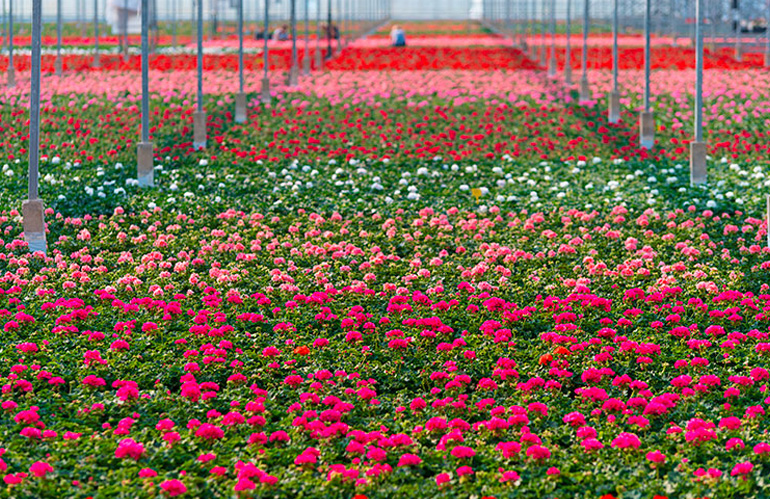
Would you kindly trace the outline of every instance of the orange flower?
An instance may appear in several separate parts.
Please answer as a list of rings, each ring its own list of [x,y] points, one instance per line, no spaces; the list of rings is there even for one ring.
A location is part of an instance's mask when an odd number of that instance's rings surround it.
[[[545,365],[549,363],[553,360],[553,356],[550,354],[545,354],[539,357],[539,364],[541,365]]]
[[[310,349],[306,346],[299,346],[294,349],[292,353],[302,356],[308,355],[310,353]]]
[[[571,353],[570,352],[567,348],[563,347],[559,346],[561,347],[557,347],[554,352],[557,355],[568,355]]]

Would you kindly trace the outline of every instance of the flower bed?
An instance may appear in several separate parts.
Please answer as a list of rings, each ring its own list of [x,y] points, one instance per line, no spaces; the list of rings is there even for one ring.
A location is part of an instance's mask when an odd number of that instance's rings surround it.
[[[612,80],[607,70],[588,73],[597,101],[579,107],[574,90],[548,80],[540,71],[403,70],[417,63],[402,57],[399,72],[331,71],[284,87],[284,73],[273,73],[273,103],[258,103],[259,75],[247,78],[249,122],[233,123],[233,95],[238,83],[231,69],[207,72],[208,149],[191,149],[194,71],[152,71],[151,138],[155,146],[155,188],[140,190],[135,179],[135,148],[139,130],[139,80],[134,71],[87,72],[43,79],[41,195],[47,206],[49,256],[30,255],[21,234],[20,202],[26,195],[27,73],[20,73],[18,87],[0,94],[0,463],[6,495],[17,497],[485,497],[751,497],[770,479],[767,427],[770,331],[770,251],[762,212],[768,187],[768,73],[760,71],[705,72],[709,153],[709,185],[691,188],[686,162],[692,122],[691,71],[655,71],[653,78],[658,143],[650,152],[637,146],[640,71],[622,71],[623,121],[610,126],[602,102]],[[522,64],[513,50],[479,48],[476,57],[498,57],[498,66]],[[441,62],[461,56],[463,68],[485,65],[456,47],[441,49]],[[355,49],[334,63],[355,69],[376,63]]]

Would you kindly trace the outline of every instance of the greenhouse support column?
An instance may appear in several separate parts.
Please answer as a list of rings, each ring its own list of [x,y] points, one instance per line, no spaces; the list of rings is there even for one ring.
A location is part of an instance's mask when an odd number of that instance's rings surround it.
[[[198,0],[197,3],[197,106],[193,116],[194,131],[193,148],[196,150],[206,147],[207,143],[206,116],[203,106],[203,81],[202,77],[203,69],[203,0]]]
[[[287,77],[286,84],[289,86],[296,86],[298,83],[299,70],[296,37],[297,39],[296,20],[296,0],[290,0],[290,26],[292,43],[291,62],[290,68]]]
[[[94,0],[94,36],[94,47],[95,51],[94,58],[93,67],[97,68],[101,67],[100,61],[99,48],[99,27],[98,8],[98,4],[99,0]]]
[[[310,74],[311,64],[309,48],[309,0],[305,0],[304,5],[304,12],[305,16],[304,21],[304,41],[303,64],[303,75],[307,76]]]
[[[261,93],[261,102],[264,104],[269,104],[271,100],[269,74],[269,53],[268,48],[269,28],[269,0],[264,0],[264,34],[263,63],[263,75]]]
[[[337,43],[337,54],[341,53],[342,49],[342,44],[341,40],[342,38],[340,28],[340,24],[342,20],[342,15],[341,0],[336,0],[337,16],[337,29],[336,33]],[[333,31],[334,34],[334,30]]]
[[[551,0],[550,7],[550,32],[551,42],[549,60],[548,72],[548,76],[552,78],[556,76],[556,67],[555,44],[556,18],[555,12],[556,6],[556,0]]]
[[[235,112],[235,123],[244,123],[246,120],[246,95],[244,91],[244,68],[243,33],[243,0],[238,0],[237,6],[239,47],[239,90],[235,97],[235,103],[236,107]]]
[[[612,54],[613,61],[612,72],[613,86],[609,97],[608,114],[608,119],[609,123],[615,124],[620,121],[620,96],[618,88],[618,68],[619,64],[618,55],[618,0],[613,0],[613,16],[612,35],[613,39]]]
[[[651,149],[654,147],[654,137],[655,125],[654,116],[650,108],[650,96],[651,42],[650,36],[651,26],[651,0],[646,0],[645,5],[644,30],[645,45],[644,50],[644,85],[643,110],[640,116],[640,144],[642,148]]]
[[[138,145],[137,156],[137,176],[139,187],[152,187],[154,183],[153,172],[154,167],[153,160],[154,154],[153,145],[149,137],[149,64],[148,19],[149,15],[148,8],[148,0],[142,0],[141,7],[141,76],[142,80],[141,84],[142,88],[141,117],[141,140]]]
[[[765,32],[766,42],[764,60],[764,64],[765,68],[770,68],[770,0],[767,0],[767,8],[765,16],[766,22],[766,28]],[[769,236],[770,234],[770,230],[768,230]]]
[[[42,24],[42,0],[33,0],[31,67],[29,143],[28,159],[28,199],[22,203],[22,210],[24,237],[31,253],[41,252],[45,254],[47,250],[44,216],[44,205],[38,194],[40,139],[40,97],[42,57],[41,52]]]
[[[695,140],[690,143],[690,182],[692,186],[705,184],[707,180],[706,160],[707,152],[706,144],[703,140],[702,119],[703,98],[702,94],[703,74],[703,43],[701,29],[702,0],[696,0],[695,26],[696,48],[696,78],[695,85],[694,124]]]
[[[546,11],[546,0],[542,0],[541,5],[541,31],[541,40],[539,56],[539,60],[540,66],[545,67],[547,62],[546,60],[547,42],[546,34],[547,30]]]
[[[332,39],[331,41],[332,33],[332,28],[331,30],[332,22],[332,0],[328,0],[327,13],[328,20],[327,23],[327,51],[326,58],[329,59],[332,57]]]
[[[522,0],[521,6],[522,4],[523,16],[521,34],[521,47],[523,51],[527,51],[528,44],[529,22],[529,17],[528,0]]]
[[[734,16],[735,34],[736,38],[734,58],[739,62],[743,61],[742,60],[742,40],[741,19],[740,8],[736,8]]]
[[[61,76],[62,72],[61,44],[62,42],[62,9],[61,0],[57,0],[57,13],[56,17],[57,27],[57,47],[56,51],[55,72],[56,76]]]
[[[582,74],[580,84],[580,92],[579,97],[580,101],[585,102],[591,100],[591,94],[587,74],[587,55],[588,47],[587,43],[589,27],[589,0],[584,0],[583,27],[582,62],[581,60],[582,70]]]
[[[571,52],[571,6],[572,0],[566,0],[566,36],[565,59],[564,76],[565,84],[571,86],[572,84]]]
[[[317,71],[323,69],[323,59],[321,45],[322,34],[321,27],[321,2],[322,1],[318,0],[316,4],[316,33],[315,56],[315,68]]]
[[[9,27],[8,31],[9,49],[9,63],[7,71],[7,88],[13,88],[16,86],[14,60],[14,25],[13,8],[14,0],[9,0]]]
[[[177,47],[177,6],[178,8],[177,1],[179,0],[172,0],[172,12],[171,16],[172,30],[172,46]]]

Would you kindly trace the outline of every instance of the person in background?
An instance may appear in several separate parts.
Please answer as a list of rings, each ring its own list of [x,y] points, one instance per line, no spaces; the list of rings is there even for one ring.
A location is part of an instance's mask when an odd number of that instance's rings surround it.
[[[396,25],[392,28],[391,33],[392,45],[395,47],[401,47],[406,46],[405,32],[402,27]]]
[[[284,25],[275,29],[271,38],[276,41],[285,41],[289,39],[288,30],[288,26]]]

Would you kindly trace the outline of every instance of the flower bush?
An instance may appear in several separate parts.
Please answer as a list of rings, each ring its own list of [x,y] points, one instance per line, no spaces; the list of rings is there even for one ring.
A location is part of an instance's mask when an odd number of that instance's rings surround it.
[[[208,73],[209,148],[195,152],[190,135],[194,82],[189,73],[153,73],[152,124],[157,186],[140,191],[133,178],[139,121],[136,73],[107,71],[46,78],[42,127],[41,195],[47,205],[48,255],[28,253],[18,208],[26,193],[25,74],[17,89],[3,92],[0,194],[0,463],[5,495],[19,497],[215,497],[752,497],[770,477],[767,425],[770,336],[770,253],[762,206],[767,189],[767,73],[708,71],[709,185],[690,188],[685,164],[692,107],[683,86],[689,71],[657,71],[654,78],[658,142],[651,152],[637,147],[638,72],[623,73],[625,111],[620,125],[608,125],[600,101],[579,106],[571,88],[558,87],[536,71],[498,72],[457,69],[389,74],[338,70],[303,80],[298,87],[275,86],[271,105],[258,104],[256,78],[250,82],[249,123],[235,124],[232,115],[232,72]],[[607,71],[591,71],[597,99],[610,88]]]

